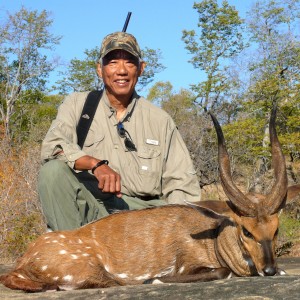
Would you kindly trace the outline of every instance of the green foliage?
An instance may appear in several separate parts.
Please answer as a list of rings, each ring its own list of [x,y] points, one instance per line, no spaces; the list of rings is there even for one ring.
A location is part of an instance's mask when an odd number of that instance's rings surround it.
[[[61,94],[66,94],[72,92],[78,92],[94,90],[99,88],[101,81],[98,77],[96,71],[96,63],[98,55],[98,48],[95,47],[94,49],[84,51],[85,58],[82,60],[75,58],[71,60],[66,71],[60,72],[60,76],[62,76],[62,79],[57,81],[56,84],[55,89],[59,90]]]
[[[15,109],[16,113],[11,118],[12,122],[11,127],[11,135],[13,144],[17,145],[17,144],[21,145],[25,141],[31,140],[37,142],[41,141],[45,135],[52,121],[55,117],[57,113],[57,108],[59,104],[62,100],[62,96],[58,96],[52,95],[48,96],[38,91],[31,91],[29,90],[22,93],[21,101],[16,104]]]
[[[138,83],[138,89],[141,89],[153,82],[155,75],[156,74],[164,70],[165,66],[161,63],[160,64],[160,60],[162,56],[160,49],[155,50],[147,47],[144,49],[142,49],[142,57],[146,64],[146,66],[144,72],[140,77]]]
[[[265,120],[261,119],[251,118],[244,118],[223,126],[223,130],[226,137],[227,145],[228,149],[230,149],[231,155],[234,155],[240,164],[252,164],[254,160],[260,157],[265,156],[271,156],[265,149],[262,144],[263,134],[264,134],[263,130],[265,125]]]
[[[247,22],[251,40],[255,48],[253,53],[256,59],[249,62],[250,79],[251,83],[249,93],[252,99],[262,105],[262,102],[267,102],[269,106],[275,101],[282,101],[293,98],[297,94],[299,94],[300,66],[300,43],[299,39],[296,35],[297,18],[299,18],[300,9],[298,0],[294,0],[286,2],[274,0],[270,1],[257,1],[250,12]]]
[[[12,115],[16,114],[15,107],[18,102],[24,100],[22,92],[26,90],[38,91],[45,91],[45,87],[46,79],[51,71],[55,68],[56,64],[52,61],[48,60],[47,53],[53,49],[54,45],[59,43],[60,37],[55,36],[50,33],[49,28],[53,22],[49,16],[49,13],[44,10],[40,13],[37,11],[30,11],[22,7],[19,11],[14,14],[8,14],[8,19],[0,28],[0,88],[1,95],[0,96],[1,102],[0,109],[1,119],[4,124],[6,137],[10,138],[10,128]],[[15,119],[19,117],[15,116]]]
[[[24,253],[27,248],[29,243],[35,240],[41,233],[36,229],[40,226],[38,225],[41,221],[41,217],[40,213],[32,213],[28,215],[26,214],[21,214],[20,216],[16,216],[10,220],[11,225],[11,229],[8,234],[5,241],[3,241],[3,247],[5,243],[7,247],[7,253],[11,259],[12,258],[19,257],[23,253]]]
[[[278,247],[276,251],[277,256],[280,256],[285,254],[289,254],[293,245],[298,244],[300,243],[300,220],[296,218],[291,216],[286,212],[284,211],[280,216],[279,230],[278,241]]]
[[[163,101],[168,101],[168,99],[170,99],[173,93],[173,87],[171,83],[169,81],[165,82],[160,81],[156,83],[150,88],[147,98],[148,100],[156,103],[160,106]]]

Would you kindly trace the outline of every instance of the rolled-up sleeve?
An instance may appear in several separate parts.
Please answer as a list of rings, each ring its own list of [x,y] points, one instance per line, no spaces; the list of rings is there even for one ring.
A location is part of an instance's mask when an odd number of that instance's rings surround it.
[[[179,132],[175,126],[173,129],[169,131],[167,142],[169,145],[166,157],[165,158],[165,166],[162,181],[162,191],[169,204],[178,203],[183,204],[186,202],[195,202],[201,200],[201,192],[198,179],[191,159],[187,148]]]
[[[42,163],[46,162],[53,159],[59,159],[64,161],[71,167],[69,168],[74,168],[75,161],[86,154],[77,144],[77,136],[76,132],[77,120],[78,120],[83,106],[84,99],[83,97],[83,101],[78,101],[78,93],[73,93],[65,98],[63,102],[59,107],[56,119],[52,123],[50,127],[42,144],[41,151],[41,155]]]

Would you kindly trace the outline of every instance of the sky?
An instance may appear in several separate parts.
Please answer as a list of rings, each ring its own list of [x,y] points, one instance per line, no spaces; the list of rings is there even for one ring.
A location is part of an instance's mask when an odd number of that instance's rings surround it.
[[[0,0],[0,23],[8,12],[12,14],[20,9],[22,5],[27,9],[40,11],[44,9],[51,13],[53,23],[50,30],[53,34],[62,36],[60,43],[56,47],[54,56],[59,56],[65,64],[73,58],[84,59],[84,50],[99,47],[104,36],[114,31],[122,31],[128,11],[132,12],[127,31],[136,37],[141,48],[161,49],[162,57],[161,63],[167,68],[155,76],[155,81],[170,81],[176,92],[183,88],[189,89],[190,85],[201,81],[201,73],[188,62],[191,56],[184,47],[184,43],[181,39],[183,30],[197,30],[198,14],[193,8],[194,0],[153,0],[149,1],[143,0],[87,0],[83,1],[74,0]],[[240,13],[240,17],[244,18],[251,5],[255,1],[247,0],[228,0],[229,4],[235,6]],[[53,73],[51,80],[59,79]]]

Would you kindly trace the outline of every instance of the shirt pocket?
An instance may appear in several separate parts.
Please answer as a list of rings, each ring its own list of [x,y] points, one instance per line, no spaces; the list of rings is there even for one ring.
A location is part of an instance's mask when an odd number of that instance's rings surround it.
[[[101,133],[102,134],[98,134],[94,132],[89,132],[84,144],[83,149],[86,153],[92,156],[99,154],[97,151],[98,145],[104,141],[105,135]]]
[[[137,153],[137,155],[139,159],[139,173],[142,174],[147,175],[147,174],[151,175],[152,173],[156,173],[156,174],[160,172],[161,166],[160,160],[161,152],[159,148],[152,148],[142,147]]]
[[[161,189],[159,189],[161,177],[162,168],[161,163],[161,152],[159,148],[155,149],[143,147],[137,153],[138,161],[138,165],[136,171],[136,175],[133,175],[131,184],[133,187],[134,192],[140,195],[151,195],[156,194]],[[129,168],[133,171],[136,168]]]

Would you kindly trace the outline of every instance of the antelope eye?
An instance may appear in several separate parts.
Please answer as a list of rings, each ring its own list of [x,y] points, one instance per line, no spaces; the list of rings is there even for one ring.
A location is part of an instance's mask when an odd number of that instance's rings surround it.
[[[243,232],[244,236],[247,236],[245,237],[253,239],[254,238],[252,234],[244,227],[242,227]]]

